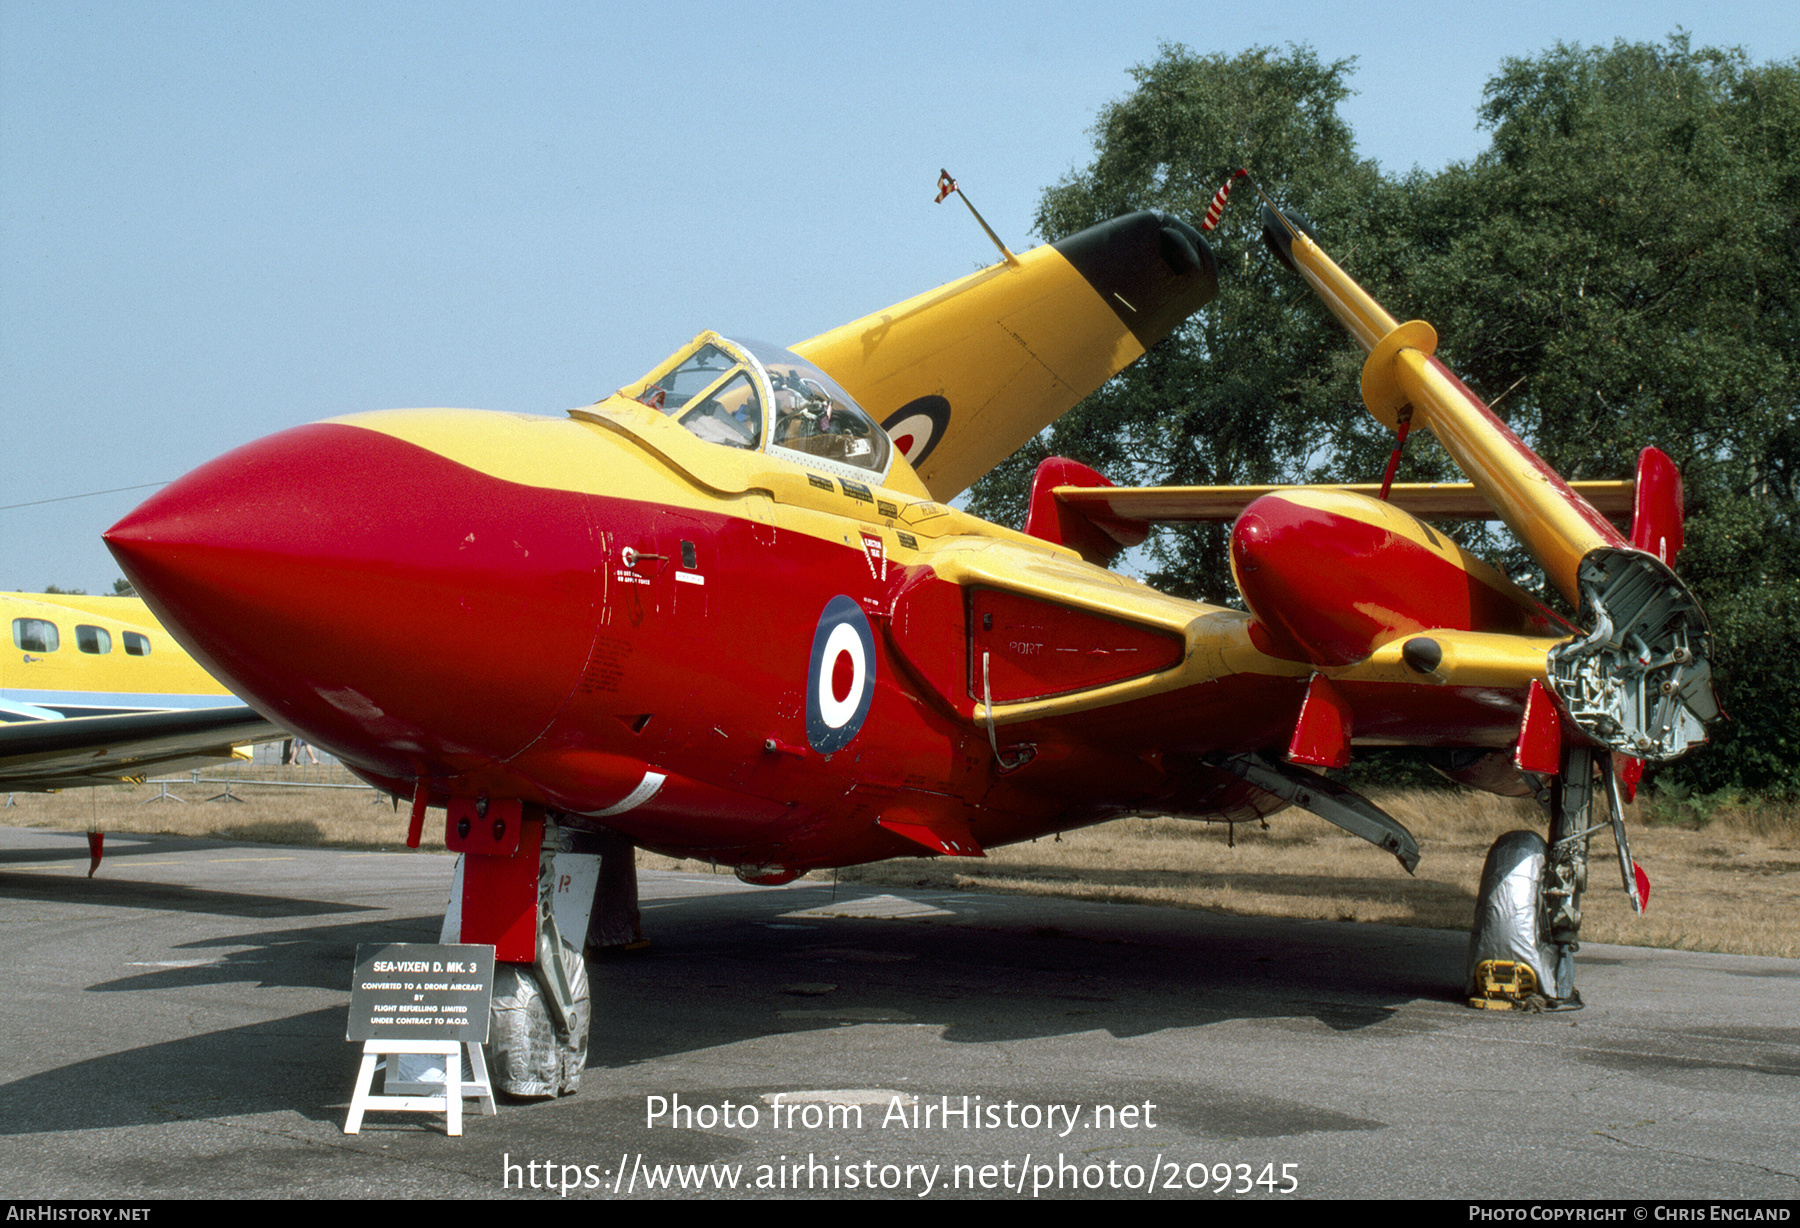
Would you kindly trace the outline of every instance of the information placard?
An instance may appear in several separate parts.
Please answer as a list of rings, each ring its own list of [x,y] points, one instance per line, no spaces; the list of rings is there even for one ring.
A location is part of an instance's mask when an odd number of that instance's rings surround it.
[[[487,1039],[495,957],[492,945],[384,944],[359,944],[353,980],[346,1039],[350,1041],[387,1040],[448,1041],[480,1044]]]

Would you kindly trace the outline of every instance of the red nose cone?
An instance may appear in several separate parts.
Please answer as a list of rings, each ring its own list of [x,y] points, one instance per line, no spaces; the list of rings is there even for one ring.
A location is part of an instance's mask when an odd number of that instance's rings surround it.
[[[232,687],[271,715],[367,770],[394,775],[461,770],[515,755],[546,727],[573,691],[592,645],[599,551],[586,496],[503,481],[375,429],[328,423],[301,427],[252,443],[202,467],[155,495],[104,535],[126,574],[184,646]]]

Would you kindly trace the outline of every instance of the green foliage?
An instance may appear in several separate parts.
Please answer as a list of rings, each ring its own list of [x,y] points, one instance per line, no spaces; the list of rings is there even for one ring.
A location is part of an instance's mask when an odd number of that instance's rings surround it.
[[[1209,236],[1222,272],[1219,298],[1122,376],[1104,387],[976,487],[969,506],[979,514],[1019,524],[1032,469],[1047,454],[1071,455],[1122,483],[1217,485],[1279,481],[1311,470],[1337,441],[1320,435],[1321,423],[1367,434],[1356,390],[1357,365],[1336,332],[1262,250],[1252,189],[1242,183],[1222,228]],[[1198,220],[1220,184],[1240,165],[1248,165],[1261,184],[1324,219],[1360,218],[1383,185],[1374,166],[1356,160],[1351,134],[1335,111],[1348,92],[1349,61],[1323,64],[1309,50],[1253,50],[1231,59],[1166,45],[1155,64],[1135,70],[1135,93],[1103,110],[1095,129],[1098,153],[1091,168],[1046,191],[1035,222],[1038,233],[1051,241],[1124,212],[1151,207]],[[1153,542],[1151,582],[1171,592],[1222,600],[1234,592],[1224,560],[1222,531],[1215,529],[1162,534]]]
[[[1800,600],[1800,535],[1795,506],[1800,364],[1796,235],[1800,66],[1751,67],[1740,52],[1691,49],[1679,35],[1661,46],[1619,43],[1609,49],[1560,47],[1532,60],[1507,60],[1487,89],[1482,121],[1493,131],[1492,148],[1468,167],[1449,167],[1426,191],[1438,241],[1422,250],[1408,277],[1414,293],[1434,314],[1449,362],[1484,396],[1511,391],[1503,407],[1513,424],[1560,471],[1572,478],[1623,476],[1644,444],[1664,449],[1682,470],[1688,505],[1688,546],[1679,566],[1713,619],[1718,687],[1731,720],[1713,728],[1716,745],[1663,772],[1669,783],[1699,789],[1800,789]]]
[[[46,586],[45,593],[55,595],[86,595],[86,590],[79,588],[63,588],[56,585],[53,584]]]
[[[1322,63],[1306,48],[1201,56],[1175,45],[1135,73],[1135,90],[1099,114],[1092,165],[1044,192],[1036,229],[1050,240],[1130,209],[1162,208],[1198,221],[1217,186],[1240,164],[1282,205],[1309,213],[1329,251],[1398,317],[1421,316],[1437,325],[1443,357],[1568,478],[1627,477],[1641,446],[1660,446],[1681,467],[1688,499],[1688,545],[1679,565],[1712,616],[1718,686],[1730,720],[1713,727],[1716,744],[1661,773],[1669,788],[1800,791],[1800,256],[1800,63],[1751,65],[1740,51],[1694,50],[1680,34],[1664,43],[1555,48],[1537,57],[1504,61],[1487,88],[1482,115],[1492,146],[1471,163],[1391,179],[1360,159],[1336,108],[1347,95],[1350,62]],[[1362,358],[1300,283],[1261,251],[1255,205],[1241,184],[1213,241],[1221,269],[1220,299],[975,488],[972,509],[1018,523],[1032,466],[1047,453],[1074,456],[1123,483],[1215,484],[1378,478],[1392,438],[1362,410],[1356,380]],[[1149,581],[1170,591],[1220,600],[1233,592],[1218,530],[1155,538]],[[1425,481],[1452,476],[1440,451],[1415,436],[1402,477]],[[1527,582],[1530,560],[1503,544],[1501,562]]]

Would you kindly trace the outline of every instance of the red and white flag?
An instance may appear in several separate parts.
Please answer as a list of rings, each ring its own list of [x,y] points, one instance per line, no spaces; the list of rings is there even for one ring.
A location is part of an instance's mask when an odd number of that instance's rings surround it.
[[[946,170],[941,170],[938,185],[939,190],[935,203],[941,203],[952,193],[958,190],[955,180],[951,178]]]

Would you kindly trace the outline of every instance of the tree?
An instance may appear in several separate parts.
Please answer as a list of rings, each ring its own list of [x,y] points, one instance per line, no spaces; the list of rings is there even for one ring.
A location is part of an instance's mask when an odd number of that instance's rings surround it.
[[[1693,788],[1800,789],[1800,524],[1795,504],[1800,404],[1800,230],[1800,160],[1800,65],[1751,66],[1740,51],[1693,50],[1679,34],[1662,45],[1617,43],[1609,49],[1560,46],[1536,58],[1506,61],[1488,86],[1481,118],[1492,131],[1492,147],[1471,165],[1451,167],[1421,188],[1409,289],[1438,325],[1447,358],[1483,396],[1501,396],[1512,425],[1567,477],[1622,477],[1639,447],[1652,443],[1671,455],[1682,470],[1688,501],[1689,544],[1679,566],[1712,616],[1720,694],[1732,720],[1714,729],[1716,745],[1668,770]]]
[[[976,486],[970,505],[978,514],[1019,524],[1032,469],[1045,454],[1071,455],[1122,483],[1225,484],[1293,480],[1331,451],[1320,439],[1320,423],[1361,425],[1367,417],[1356,396],[1356,364],[1344,350],[1334,325],[1311,310],[1262,251],[1254,202],[1236,201],[1221,229],[1208,236],[1221,265],[1221,289],[1217,300]],[[1264,187],[1332,222],[1361,217],[1383,186],[1374,165],[1359,161],[1336,106],[1348,95],[1349,60],[1323,64],[1309,49],[1255,49],[1229,59],[1166,44],[1155,64],[1136,69],[1134,93],[1103,110],[1094,129],[1097,152],[1093,165],[1045,192],[1034,228],[1051,242],[1121,213],[1149,207],[1198,220],[1218,186],[1240,165],[1248,165]],[[1234,595],[1219,529],[1162,533],[1151,543],[1152,583],[1173,592],[1221,601]]]
[[[1538,57],[1505,61],[1487,87],[1482,115],[1492,146],[1471,163],[1390,179],[1362,160],[1335,109],[1348,92],[1349,61],[1323,64],[1306,48],[1201,57],[1175,45],[1134,73],[1137,88],[1098,116],[1094,163],[1044,192],[1036,229],[1051,240],[1124,210],[1153,207],[1198,219],[1216,187],[1241,163],[1282,205],[1310,213],[1329,250],[1398,316],[1422,315],[1438,326],[1444,358],[1566,477],[1626,477],[1639,448],[1654,443],[1681,466],[1688,493],[1688,548],[1680,567],[1712,615],[1720,696],[1733,720],[1714,728],[1717,745],[1667,770],[1690,787],[1800,790],[1800,425],[1800,63],[1753,66],[1740,51],[1693,50],[1680,34],[1664,43],[1555,48]],[[1205,484],[1377,478],[1392,438],[1362,410],[1356,382],[1362,356],[1295,280],[1259,251],[1257,211],[1234,199],[1214,245],[1222,268],[1219,300],[976,487],[972,508],[1017,522],[1031,468],[1049,452],[1075,456],[1121,482]],[[1163,535],[1152,546],[1152,584],[1216,601],[1233,595],[1219,532]],[[1451,476],[1429,439],[1408,444],[1408,479]],[[1525,583],[1532,567],[1516,546],[1502,560]]]

